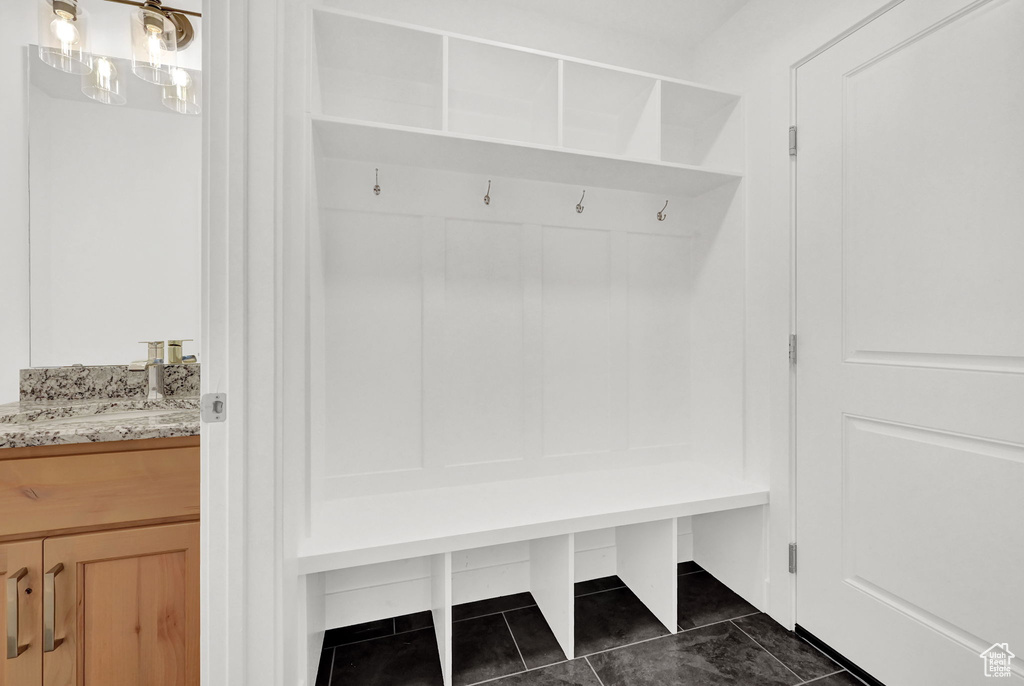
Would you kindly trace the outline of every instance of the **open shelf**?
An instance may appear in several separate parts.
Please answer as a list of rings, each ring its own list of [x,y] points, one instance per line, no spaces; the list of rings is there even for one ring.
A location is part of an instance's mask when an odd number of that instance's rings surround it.
[[[315,58],[313,62],[312,96],[315,110],[328,114],[362,120],[432,129],[442,129],[443,83],[443,38],[438,35],[327,12],[319,12],[315,23]]]
[[[535,539],[594,529],[614,527],[767,504],[768,488],[733,478],[695,461],[678,461],[658,465],[520,479],[325,501],[313,509],[311,534],[299,547],[299,573],[305,574],[511,542]]]
[[[695,165],[724,164],[738,167],[742,161],[742,151],[738,143],[741,139],[739,117],[735,115],[739,101],[739,96],[664,80],[661,93],[661,160]]]
[[[375,165],[390,164],[582,185],[676,196],[696,196],[741,178],[737,172],[704,169],[688,165],[656,162],[519,143],[502,142],[462,135],[369,123],[324,116],[312,116],[312,123],[317,149],[321,156],[367,162]]]
[[[554,59],[520,51],[452,38],[449,42],[449,131],[485,137],[554,146],[558,143],[558,62]]]
[[[564,65],[563,86],[563,143],[565,147],[607,154],[654,160],[660,159],[659,102],[659,80],[649,77],[566,61]]]

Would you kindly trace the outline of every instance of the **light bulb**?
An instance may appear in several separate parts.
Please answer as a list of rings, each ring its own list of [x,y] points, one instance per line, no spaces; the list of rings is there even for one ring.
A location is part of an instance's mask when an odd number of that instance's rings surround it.
[[[50,25],[53,36],[61,43],[62,47],[70,48],[70,46],[77,45],[80,39],[78,31],[70,20],[66,17],[59,14]]]
[[[198,93],[194,85],[193,78],[186,70],[179,68],[170,69],[172,84],[163,88],[163,104],[170,109],[181,114],[199,114],[201,110]]]
[[[93,61],[93,72],[82,77],[82,92],[88,97],[101,103],[109,105],[122,105],[126,103],[126,98],[122,91],[122,86],[117,68],[111,59],[101,56],[96,56]]]
[[[148,61],[153,68],[160,68],[162,61],[162,55],[163,47],[160,33],[150,31],[147,40]]]
[[[175,87],[188,87],[191,83],[191,76],[183,69],[177,68],[172,71],[172,82]]]

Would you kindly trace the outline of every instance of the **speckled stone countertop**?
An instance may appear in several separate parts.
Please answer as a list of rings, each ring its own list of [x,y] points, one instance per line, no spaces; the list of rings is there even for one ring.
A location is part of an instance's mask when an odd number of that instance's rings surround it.
[[[169,382],[164,400],[150,401],[145,399],[143,382],[141,398],[138,378],[145,374],[128,372],[126,367],[71,367],[21,370],[21,401],[0,406],[0,448],[12,448],[189,436],[198,435],[200,430],[198,387],[199,368],[197,364],[168,366],[165,373]]]

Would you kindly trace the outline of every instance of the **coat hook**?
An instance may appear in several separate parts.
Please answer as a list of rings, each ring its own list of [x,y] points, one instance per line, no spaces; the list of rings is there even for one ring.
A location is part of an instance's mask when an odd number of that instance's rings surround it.
[[[665,205],[659,213],[658,211],[657,217],[658,221],[664,221],[667,217],[667,213],[663,212],[667,207],[669,201],[667,199]]]
[[[585,197],[585,193],[586,191],[584,190],[580,200],[578,204],[576,205],[576,209],[577,213],[581,213],[584,211],[583,200]]]
[[[490,181],[489,179],[488,184],[487,192],[484,197],[484,201],[485,205],[489,205],[491,200],[489,193],[490,192],[491,184],[491,179]]]
[[[373,189],[374,194],[380,196],[381,190],[379,183],[379,169],[375,169],[375,185]]]

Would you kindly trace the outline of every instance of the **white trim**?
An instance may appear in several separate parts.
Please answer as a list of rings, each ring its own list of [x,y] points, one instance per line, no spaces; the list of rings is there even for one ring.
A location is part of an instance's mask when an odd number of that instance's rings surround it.
[[[799,533],[797,522],[797,456],[796,452],[797,422],[797,388],[796,377],[799,367],[799,362],[789,365],[788,399],[789,413],[787,466],[788,478],[788,493],[784,501],[776,496],[773,505],[777,508],[785,508],[787,512],[786,520],[789,526],[789,534],[784,541],[773,541],[768,549],[769,579],[774,571],[776,579],[784,576],[788,589],[786,615],[793,621],[785,623],[789,629],[798,622],[797,607],[798,580],[796,574],[782,573],[785,562],[781,553],[779,563],[772,565],[772,550],[787,550],[789,542],[798,542]],[[798,190],[796,185],[799,154],[799,132],[797,141],[797,155],[789,157],[789,273],[790,277],[789,318],[789,332],[798,332],[797,311],[797,224]],[[900,4],[904,0],[893,0],[793,63],[789,68],[790,92],[790,126],[798,126],[797,97],[798,69],[805,64]],[[779,613],[773,612],[777,620]]]
[[[203,318],[203,391],[228,393],[228,418],[225,423],[202,425],[201,682],[226,686],[283,685],[285,673],[297,671],[288,663],[283,624],[283,531],[281,469],[282,445],[280,375],[280,250],[277,244],[281,220],[280,145],[280,41],[280,0],[203,0],[204,28],[209,38],[204,57]]]

